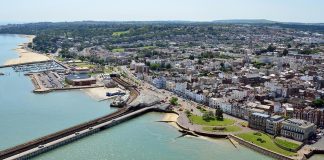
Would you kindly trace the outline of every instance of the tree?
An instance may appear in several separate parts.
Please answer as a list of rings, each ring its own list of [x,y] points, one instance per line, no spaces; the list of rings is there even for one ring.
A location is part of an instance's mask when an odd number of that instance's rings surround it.
[[[218,107],[216,110],[215,115],[216,119],[219,120],[223,121],[224,120],[223,116],[223,112],[221,108]]]
[[[212,111],[207,111],[209,112],[204,112],[202,118],[204,119],[202,120],[209,121],[211,120],[214,119],[214,116]]]
[[[268,52],[274,52],[276,49],[276,47],[271,44],[270,44],[267,49]]]
[[[194,60],[195,56],[194,58],[194,55],[190,55],[189,58],[190,60]]]
[[[150,69],[152,70],[156,70],[160,69],[161,65],[156,63],[152,63],[154,64],[150,64]]]
[[[201,59],[199,59],[198,62],[198,64],[203,64]]]
[[[324,99],[317,99],[313,101],[312,104],[313,106],[319,108],[324,107]]]
[[[87,58],[85,56],[79,56],[79,60],[83,61]]]
[[[169,102],[170,102],[171,105],[178,105],[178,98],[176,97],[172,97]]]
[[[287,49],[284,49],[283,54],[283,56],[287,56],[289,52],[288,51]]]
[[[166,69],[171,69],[172,67],[170,63],[169,63],[166,65]]]
[[[188,117],[192,114],[191,113],[189,110],[186,110],[185,113]]]
[[[146,66],[150,66],[150,62],[148,61],[146,61],[145,64]]]

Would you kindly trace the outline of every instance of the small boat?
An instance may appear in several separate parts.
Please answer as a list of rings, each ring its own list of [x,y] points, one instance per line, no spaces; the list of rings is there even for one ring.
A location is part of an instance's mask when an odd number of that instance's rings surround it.
[[[6,75],[4,73],[0,72],[0,76]]]

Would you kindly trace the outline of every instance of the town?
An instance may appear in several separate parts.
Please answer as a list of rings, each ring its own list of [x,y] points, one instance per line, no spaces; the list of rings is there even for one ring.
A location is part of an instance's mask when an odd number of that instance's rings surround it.
[[[25,48],[36,52],[46,54],[51,60],[37,64],[24,64],[13,67],[18,72],[33,71],[27,74],[32,80],[35,86],[35,91],[40,93],[57,90],[95,88],[99,87],[114,88],[119,85],[111,78],[116,76],[136,86],[139,91],[148,93],[160,98],[160,103],[168,103],[172,106],[172,110],[179,115],[177,124],[182,128],[192,131],[196,134],[215,136],[228,136],[234,141],[242,140],[270,151],[278,153],[285,158],[300,159],[317,151],[324,151],[324,142],[322,138],[324,130],[324,40],[323,30],[306,30],[302,27],[292,27],[282,24],[256,25],[246,24],[180,23],[126,24],[105,23],[92,25],[90,21],[85,24],[47,24],[50,29],[43,29],[42,24],[35,24],[11,25],[0,27],[0,33],[15,32],[26,34],[37,34],[33,41],[25,45]],[[120,103],[122,107],[129,98],[130,93],[119,92],[106,92],[104,96],[116,96],[114,104]],[[62,25],[63,30],[55,30],[58,25]],[[79,32],[68,29],[77,26]]]

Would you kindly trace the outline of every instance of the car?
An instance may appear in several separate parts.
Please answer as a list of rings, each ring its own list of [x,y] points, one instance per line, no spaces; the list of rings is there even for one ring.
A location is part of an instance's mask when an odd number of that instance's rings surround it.
[[[89,130],[92,130],[94,128],[90,127],[89,126]]]
[[[43,145],[39,145],[38,148],[41,148],[39,149],[46,147]]]
[[[75,132],[75,135],[79,135],[80,133],[79,132]]]

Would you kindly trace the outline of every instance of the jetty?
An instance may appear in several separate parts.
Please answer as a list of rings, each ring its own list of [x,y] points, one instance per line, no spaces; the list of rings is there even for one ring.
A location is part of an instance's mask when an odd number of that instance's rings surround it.
[[[61,146],[68,144],[79,139],[93,134],[133,118],[137,116],[141,115],[150,111],[161,111],[163,112],[167,110],[170,104],[150,103],[144,104],[140,104],[135,106],[130,104],[135,101],[140,94],[140,92],[136,90],[136,87],[132,85],[117,77],[113,79],[126,88],[130,90],[130,97],[127,102],[127,105],[117,110],[117,111],[102,117],[63,130],[28,142],[8,149],[4,150],[0,152],[0,159],[10,160],[19,159],[28,159]],[[151,104],[153,105],[146,105]]]

